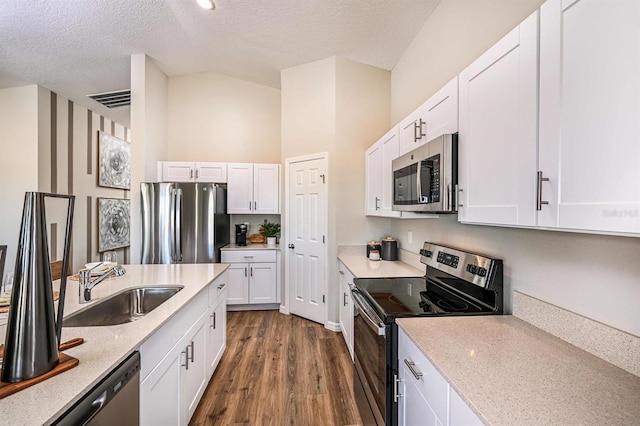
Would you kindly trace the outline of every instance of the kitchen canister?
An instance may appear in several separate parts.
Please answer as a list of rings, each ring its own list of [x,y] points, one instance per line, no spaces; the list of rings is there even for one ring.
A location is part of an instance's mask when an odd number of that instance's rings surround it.
[[[366,250],[366,254],[367,258],[370,258],[371,251],[377,251],[379,254],[381,250],[381,244],[375,241],[371,241],[367,243]]]
[[[382,246],[381,255],[382,259],[386,261],[397,261],[397,242],[394,238],[390,237],[385,237],[387,238],[382,239],[381,246]]]

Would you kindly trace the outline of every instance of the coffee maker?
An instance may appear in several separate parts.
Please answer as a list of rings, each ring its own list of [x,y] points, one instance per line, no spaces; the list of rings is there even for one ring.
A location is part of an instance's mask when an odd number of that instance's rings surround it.
[[[247,225],[245,224],[236,224],[236,244],[239,246],[246,246],[247,244],[246,240],[247,234]]]

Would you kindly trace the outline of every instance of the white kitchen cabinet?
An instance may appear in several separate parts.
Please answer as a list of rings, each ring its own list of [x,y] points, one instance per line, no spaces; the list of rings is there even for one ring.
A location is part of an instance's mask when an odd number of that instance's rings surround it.
[[[160,181],[169,182],[196,182],[223,183],[227,183],[227,163],[203,162],[161,162],[162,176]]]
[[[232,214],[280,214],[280,164],[233,163],[229,163],[227,175],[227,213]]]
[[[399,151],[398,155],[402,155],[443,134],[450,134],[458,132],[458,77],[455,77],[439,90],[408,116],[399,123]]]
[[[276,250],[223,250],[221,257],[222,263],[229,263],[229,291],[227,299],[227,305],[262,305],[279,303],[279,297],[278,262]]]
[[[422,105],[421,105],[399,123],[399,155],[402,155],[418,147],[427,142],[426,135],[426,130],[425,126],[426,122],[426,111]]]
[[[640,131],[640,4],[637,0],[549,0],[541,6],[540,45],[540,93],[539,168],[545,181],[541,182],[541,200],[549,203],[539,205],[538,224],[543,227],[605,232],[640,233],[640,144],[637,139]]]
[[[187,425],[194,412],[226,346],[226,293],[227,273],[225,272],[200,294],[140,346],[141,362],[140,406],[140,423],[144,425],[170,424],[175,425]],[[216,319],[215,328],[210,332],[210,321],[212,317]],[[215,318],[211,315],[215,311]]]
[[[365,182],[366,200],[366,210],[365,214],[369,216],[394,217],[400,217],[400,212],[392,211],[393,201],[393,182],[392,161],[398,156],[399,142],[397,125],[388,132],[366,151],[365,155],[366,163],[366,178]]]
[[[459,199],[458,216],[460,221],[474,223],[535,226],[535,209],[537,158],[537,103],[538,59],[538,12],[535,12],[470,65],[459,76]]]
[[[352,361],[354,358],[353,346],[354,342],[354,307],[349,284],[353,285],[354,277],[341,261],[339,263],[338,273],[339,273],[340,303],[339,316],[340,328],[342,332],[345,343],[349,351]]]
[[[215,306],[210,307],[208,318],[208,323],[206,359],[208,374],[210,377],[215,370],[219,362],[226,347],[226,324],[227,320],[226,307],[226,299],[224,296],[215,301]]]
[[[436,425],[479,425],[483,424],[479,418],[468,406],[409,337],[402,328],[398,328],[398,366],[400,382],[399,390],[400,398],[398,405],[398,424],[405,426],[423,425],[427,424]]]
[[[425,142],[431,140],[444,134],[452,134],[458,132],[458,77],[456,76],[427,100],[423,105],[424,115],[426,118],[426,130],[422,129],[425,134],[423,138]]]
[[[185,366],[182,372],[183,392],[184,390],[183,398],[186,408],[183,412],[183,417],[180,424],[187,424],[195,411],[209,380],[207,360],[207,347],[206,343],[207,323],[208,316],[204,313],[187,333],[182,341],[185,357]]]

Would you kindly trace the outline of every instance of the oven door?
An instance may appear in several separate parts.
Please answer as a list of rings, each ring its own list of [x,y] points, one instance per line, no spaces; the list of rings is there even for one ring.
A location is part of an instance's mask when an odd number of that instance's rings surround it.
[[[353,381],[353,390],[360,414],[365,425],[385,425],[385,419],[387,394],[386,389],[386,328],[383,322],[357,289],[352,288],[352,295],[354,302],[354,365],[355,369]]]

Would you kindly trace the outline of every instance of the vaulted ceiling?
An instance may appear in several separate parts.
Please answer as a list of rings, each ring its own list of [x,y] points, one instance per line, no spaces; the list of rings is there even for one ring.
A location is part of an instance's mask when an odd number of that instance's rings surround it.
[[[212,11],[202,9],[192,0],[1,0],[0,5],[0,89],[30,84],[38,84],[120,122],[129,123],[129,107],[108,110],[93,100],[85,98],[87,94],[130,88],[130,54],[144,53],[151,57],[168,76],[175,76],[210,71],[274,87],[280,86],[280,70],[335,55],[341,56],[389,70],[393,67],[440,0],[214,0],[217,8]]]

